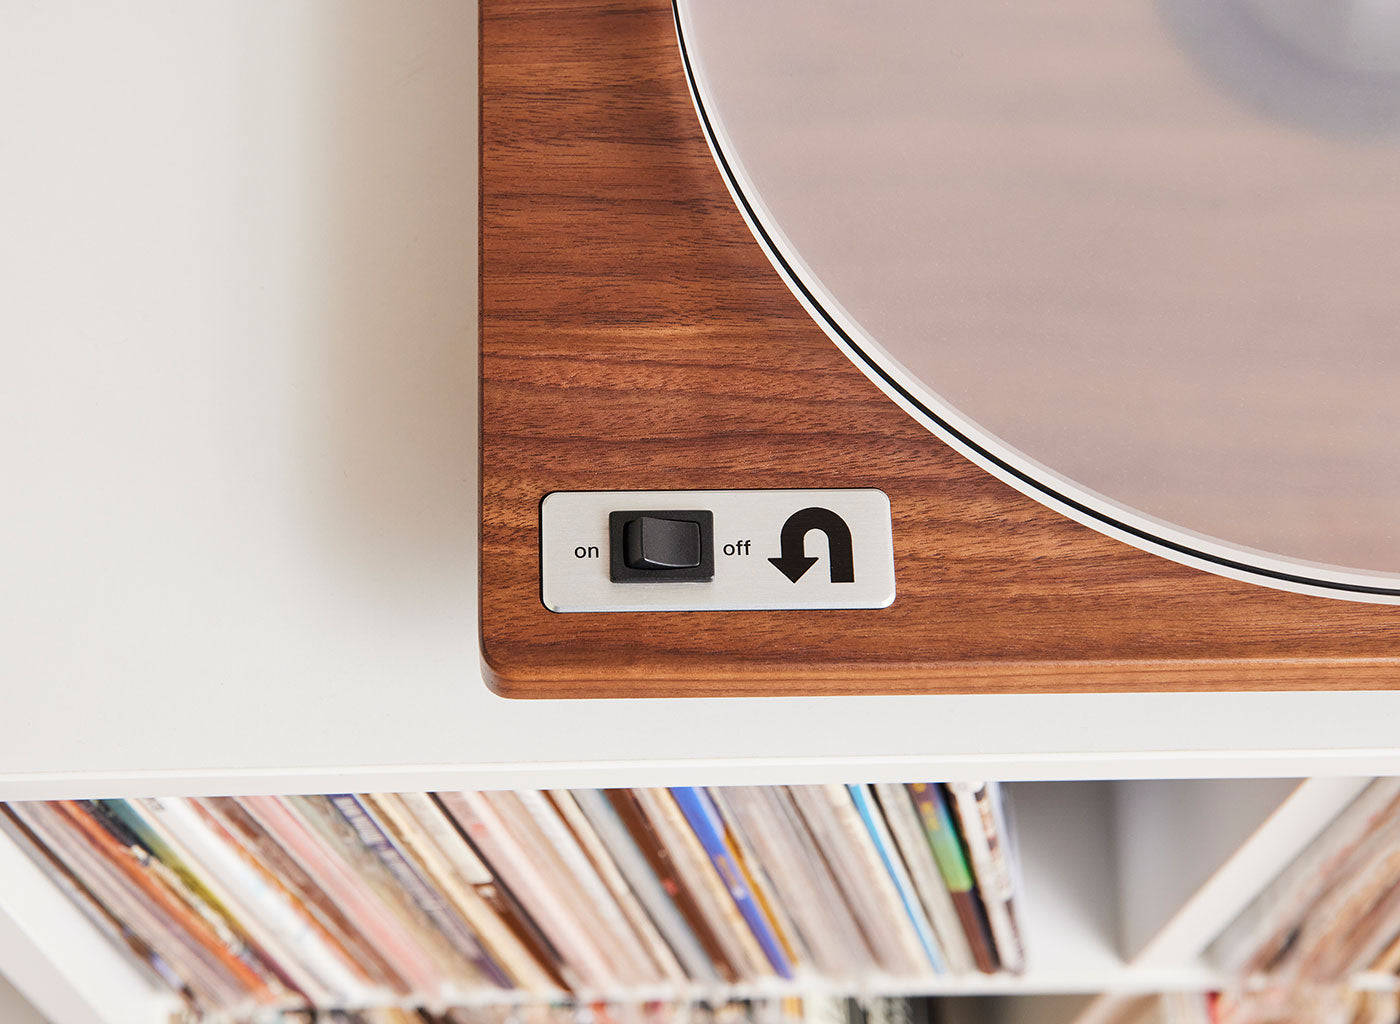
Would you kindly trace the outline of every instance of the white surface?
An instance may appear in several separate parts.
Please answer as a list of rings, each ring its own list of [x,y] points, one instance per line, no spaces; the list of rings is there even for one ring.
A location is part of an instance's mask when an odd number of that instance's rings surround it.
[[[703,609],[885,608],[893,602],[896,588],[889,498],[877,489],[560,492],[547,495],[541,505],[542,600],[555,612],[696,610]],[[643,582],[614,583],[609,574],[609,516],[614,511],[706,510],[713,513],[713,581],[685,583]],[[852,580],[835,582],[830,549],[845,540],[813,528],[802,542],[801,554],[816,560],[796,581],[769,561],[770,557],[793,557],[781,543],[787,521],[801,511],[813,508],[835,513],[848,529],[852,560]]]
[[[28,1001],[0,975],[0,1019],[9,1024],[49,1024]]]
[[[682,2],[681,22],[703,116],[742,206],[794,289],[859,365],[928,427],[1017,488],[1109,534],[1185,562],[1273,586],[1363,600],[1400,601],[1400,537],[1392,527],[1400,489],[1395,445],[1400,362],[1389,339],[1400,310],[1391,281],[1399,265],[1396,130],[1365,131],[1348,119],[1294,117],[1286,96],[1316,86],[1364,108],[1376,89],[1400,112],[1400,88],[1365,78],[1342,52],[1324,74],[1246,16],[1203,25],[1187,3],[1037,2],[1018,6],[770,3]]]
[[[1120,784],[1120,862],[1131,866],[1122,876],[1121,913],[1133,964],[1140,967],[1179,963],[1202,956],[1212,941],[1368,786],[1369,778],[1327,778],[1306,780],[1290,793],[1281,792],[1287,780],[1244,780],[1184,783],[1141,782]]]
[[[85,917],[6,835],[0,832],[0,972],[50,1024],[163,1024],[179,1003],[169,992],[158,991]],[[0,1022],[16,1024],[5,1003],[4,979],[0,979]]]
[[[1113,782],[1088,782],[1075,784],[1026,784],[1010,788],[1005,797],[1014,830],[1014,850],[1020,862],[1021,893],[1015,909],[1022,926],[1028,968],[1038,975],[1113,974],[1124,964],[1117,943],[1116,931]]]
[[[1115,823],[1122,782],[1083,782],[1079,783],[1026,783],[1009,786],[1007,795],[1021,866],[1021,888],[1017,903],[1027,951],[1028,971],[1018,985],[1004,990],[1093,993],[1106,990],[1144,992],[1180,987],[1207,987],[1220,977],[1189,952],[1176,960],[1137,965],[1128,963],[1120,937],[1119,907],[1125,885],[1119,874],[1121,837]],[[1199,840],[1209,843],[1220,823],[1210,822]],[[1191,790],[1195,783],[1169,782],[1160,785]]]
[[[5,481],[0,586],[0,795],[8,798],[500,786],[1133,776],[1375,774],[1400,771],[1400,693],[1240,694],[564,702],[506,702],[482,685],[476,639],[474,255],[475,11],[459,0],[176,3],[145,0],[111,7],[69,1],[11,6],[0,41],[0,147],[6,184],[0,196],[0,470]]]
[[[1297,779],[1246,779],[1166,782],[1154,780],[1125,781],[1114,786],[1114,812],[1119,900],[1119,923],[1124,953],[1131,959],[1141,957],[1148,945],[1159,946],[1164,928],[1242,846],[1300,788]],[[1203,936],[1198,947],[1183,950],[1176,959],[1201,954],[1211,936]],[[1334,783],[1351,780],[1325,780]]]

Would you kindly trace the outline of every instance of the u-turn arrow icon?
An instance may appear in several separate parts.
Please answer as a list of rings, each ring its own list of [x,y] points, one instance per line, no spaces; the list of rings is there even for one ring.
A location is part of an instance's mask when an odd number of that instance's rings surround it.
[[[792,514],[785,522],[781,530],[781,555],[768,560],[796,584],[817,561],[816,557],[806,555],[805,544],[806,535],[813,530],[819,530],[826,535],[828,545],[830,576],[831,583],[854,583],[854,565],[852,536],[846,521],[829,509],[821,507],[808,507]]]

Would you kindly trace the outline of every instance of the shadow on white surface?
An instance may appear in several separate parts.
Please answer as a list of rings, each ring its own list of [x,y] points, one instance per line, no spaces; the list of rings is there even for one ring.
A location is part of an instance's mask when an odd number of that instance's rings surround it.
[[[379,734],[441,712],[478,682],[475,647],[475,239],[476,5],[457,1],[180,3],[142,0],[119,10],[64,3],[16,12],[0,39],[0,117],[6,189],[0,192],[0,424],[0,474],[6,494],[0,543],[0,611],[13,642],[0,649],[0,704],[19,729],[0,744],[0,771],[105,771],[149,758],[156,764],[291,762],[372,719]],[[359,753],[353,760],[403,760],[432,742]]]
[[[8,1024],[48,1024],[45,1020],[4,977],[0,975],[0,1020]]]
[[[374,586],[392,586],[401,596],[430,601],[457,590],[474,569],[476,460],[476,121],[475,10],[469,3],[337,4],[317,32],[315,43],[323,49],[321,95],[324,144],[310,191],[320,209],[316,325],[322,359],[317,416],[309,463],[318,470],[316,498],[336,554],[367,573]]]

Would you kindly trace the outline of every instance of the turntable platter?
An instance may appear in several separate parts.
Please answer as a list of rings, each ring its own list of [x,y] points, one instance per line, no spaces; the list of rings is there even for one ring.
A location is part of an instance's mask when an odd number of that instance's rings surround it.
[[[952,3],[683,0],[678,7],[683,53],[705,130],[731,191],[770,258],[819,323],[875,383],[931,430],[1008,483],[1083,522],[1167,556],[1206,560],[1272,585],[1322,587],[1372,601],[1400,594],[1400,4],[1170,0],[1103,5],[1082,0]]]

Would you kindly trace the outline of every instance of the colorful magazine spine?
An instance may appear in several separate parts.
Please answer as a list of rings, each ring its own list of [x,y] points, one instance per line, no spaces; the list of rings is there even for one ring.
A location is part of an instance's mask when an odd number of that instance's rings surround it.
[[[733,983],[739,978],[741,961],[733,961],[695,895],[682,879],[680,869],[658,830],[646,813],[638,791],[624,789],[604,790],[606,797],[644,855],[663,888],[685,920],[689,931],[702,947],[711,965],[723,981]]]
[[[963,839],[969,854],[1001,965],[1007,972],[1020,973],[1025,969],[1024,955],[1014,903],[1015,891],[1006,844],[1005,825],[992,792],[986,783],[948,783]]]
[[[606,888],[608,898],[613,901],[642,944],[652,965],[667,983],[684,985],[688,980],[674,954],[662,937],[624,877],[613,855],[583,811],[573,794],[567,790],[554,790],[549,793],[550,799],[583,849]]]
[[[560,951],[570,987],[588,987],[602,991],[619,987],[611,965],[600,953],[587,926],[576,919],[538,858],[526,848],[483,794],[470,792],[436,794],[437,801],[446,809],[487,861],[502,875],[553,946]]]
[[[701,983],[717,985],[721,980],[713,961],[670,895],[642,849],[605,793],[597,790],[579,790],[572,793],[579,807],[607,846],[624,878],[669,947],[681,964],[687,977]]]
[[[940,873],[948,889],[977,966],[984,973],[995,973],[1000,967],[984,908],[943,791],[935,784],[915,783],[908,786]]]
[[[726,839],[724,825],[710,797],[703,789],[692,787],[671,788],[671,793],[711,861],[769,963],[780,977],[790,980],[793,976],[792,963],[744,877],[734,852]]]
[[[880,783],[874,789],[884,816],[907,867],[913,883],[927,914],[951,974],[970,974],[976,968],[971,951],[948,890],[942,879],[909,792],[902,784]]]
[[[881,860],[893,883],[905,913],[914,929],[924,953],[936,973],[947,973],[947,968],[929,922],[907,871],[884,820],[868,786],[851,784],[847,788],[875,846]]]
[[[513,988],[510,977],[483,950],[472,931],[444,901],[434,888],[395,844],[365,802],[352,794],[334,794],[327,798],[345,819],[365,846],[378,857],[385,867],[427,919],[449,940],[453,948],[499,988]]]
[[[190,873],[197,870],[217,892],[220,902],[231,907],[241,922],[264,947],[285,951],[278,961],[292,968],[299,988],[314,1001],[325,1001],[325,992],[333,993],[340,1002],[365,1002],[371,998],[371,990],[357,972],[324,942],[318,932],[287,898],[285,893],[259,874],[194,808],[180,800],[146,799],[127,806],[146,817],[143,823],[169,857],[178,855]]]
[[[644,788],[634,791],[640,804],[669,852],[683,885],[692,892],[731,963],[737,964],[744,980],[753,980],[770,974],[771,968],[762,950],[730,896],[722,878],[714,869],[704,849],[669,790],[662,788]]]

